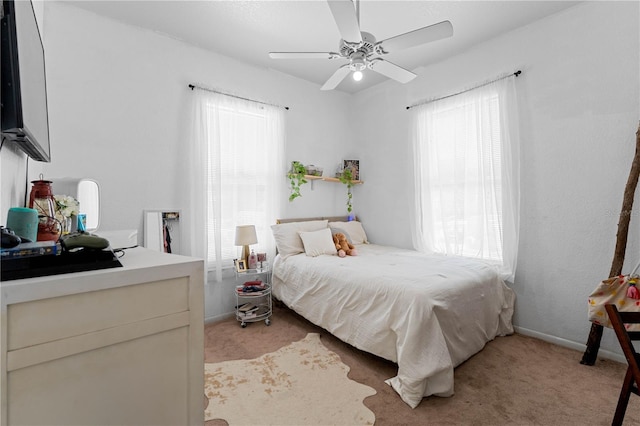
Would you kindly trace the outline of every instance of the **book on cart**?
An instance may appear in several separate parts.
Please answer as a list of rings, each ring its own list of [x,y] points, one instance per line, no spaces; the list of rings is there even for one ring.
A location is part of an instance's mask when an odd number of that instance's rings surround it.
[[[238,319],[242,320],[246,320],[254,318],[258,318],[263,316],[269,312],[269,308],[265,306],[261,305],[262,306],[256,306],[247,311],[241,311],[238,309],[237,315]]]
[[[238,312],[243,313],[247,313],[256,311],[258,308],[259,307],[255,305],[250,303],[246,303],[244,304],[239,306],[238,308]]]
[[[250,319],[258,317],[258,315],[257,311],[253,311],[255,312],[247,313],[238,313],[238,318],[244,320]]]

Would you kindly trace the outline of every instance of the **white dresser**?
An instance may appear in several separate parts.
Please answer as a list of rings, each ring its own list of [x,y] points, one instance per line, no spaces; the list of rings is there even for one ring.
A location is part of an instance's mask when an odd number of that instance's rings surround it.
[[[202,425],[204,420],[204,290],[204,262],[197,259],[137,248],[128,250],[120,260],[124,267],[2,282],[0,298],[0,424],[93,425]]]

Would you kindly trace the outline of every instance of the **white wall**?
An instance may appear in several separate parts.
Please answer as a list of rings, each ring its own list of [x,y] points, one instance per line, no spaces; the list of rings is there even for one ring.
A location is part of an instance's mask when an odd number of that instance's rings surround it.
[[[640,120],[640,51],[639,2],[587,2],[486,43],[441,63],[418,70],[419,78],[401,88],[393,83],[386,83],[354,96],[354,108],[360,111],[354,126],[358,127],[368,185],[357,201],[372,241],[411,247],[411,235],[405,219],[412,193],[410,170],[411,163],[409,127],[411,113],[404,108],[423,99],[455,92],[503,73],[520,69],[524,72],[517,80],[520,102],[521,136],[521,204],[522,212],[518,270],[513,287],[517,294],[514,322],[522,330],[567,344],[584,345],[591,324],[587,321],[587,297],[599,280],[607,276],[611,265],[623,192],[635,148],[635,134]],[[632,219],[626,273],[640,260],[638,222],[636,213]],[[605,333],[603,348],[618,352],[612,333]]]
[[[2,187],[0,202],[0,223],[4,226],[6,223],[8,209],[17,206],[24,206],[28,200],[25,200],[25,193],[27,193],[27,156],[15,146],[8,143],[2,147],[0,158],[0,168]]]

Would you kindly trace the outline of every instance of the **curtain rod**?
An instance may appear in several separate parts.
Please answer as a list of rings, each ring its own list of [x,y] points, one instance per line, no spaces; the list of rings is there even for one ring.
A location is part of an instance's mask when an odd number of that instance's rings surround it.
[[[193,84],[189,84],[188,86],[192,91],[196,88],[198,89],[207,91],[232,97],[239,99],[245,100],[262,104],[267,105],[283,108],[286,110],[289,110],[289,107],[264,102],[242,97],[235,95],[230,94],[199,86]]]
[[[431,99],[408,106],[405,108],[408,110],[414,107],[422,105],[436,101],[444,99],[464,93],[484,86],[503,79],[508,78],[513,76],[518,77],[522,73],[521,69],[515,72],[495,79],[481,84],[477,86],[463,90],[459,92],[437,98]]]

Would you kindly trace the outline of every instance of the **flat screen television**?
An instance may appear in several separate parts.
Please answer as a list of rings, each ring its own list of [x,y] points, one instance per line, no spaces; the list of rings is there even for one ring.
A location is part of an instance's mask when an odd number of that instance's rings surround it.
[[[30,0],[2,0],[1,37],[1,129],[3,140],[17,145],[32,158],[38,161],[51,162],[48,117],[44,48],[33,6]]]

